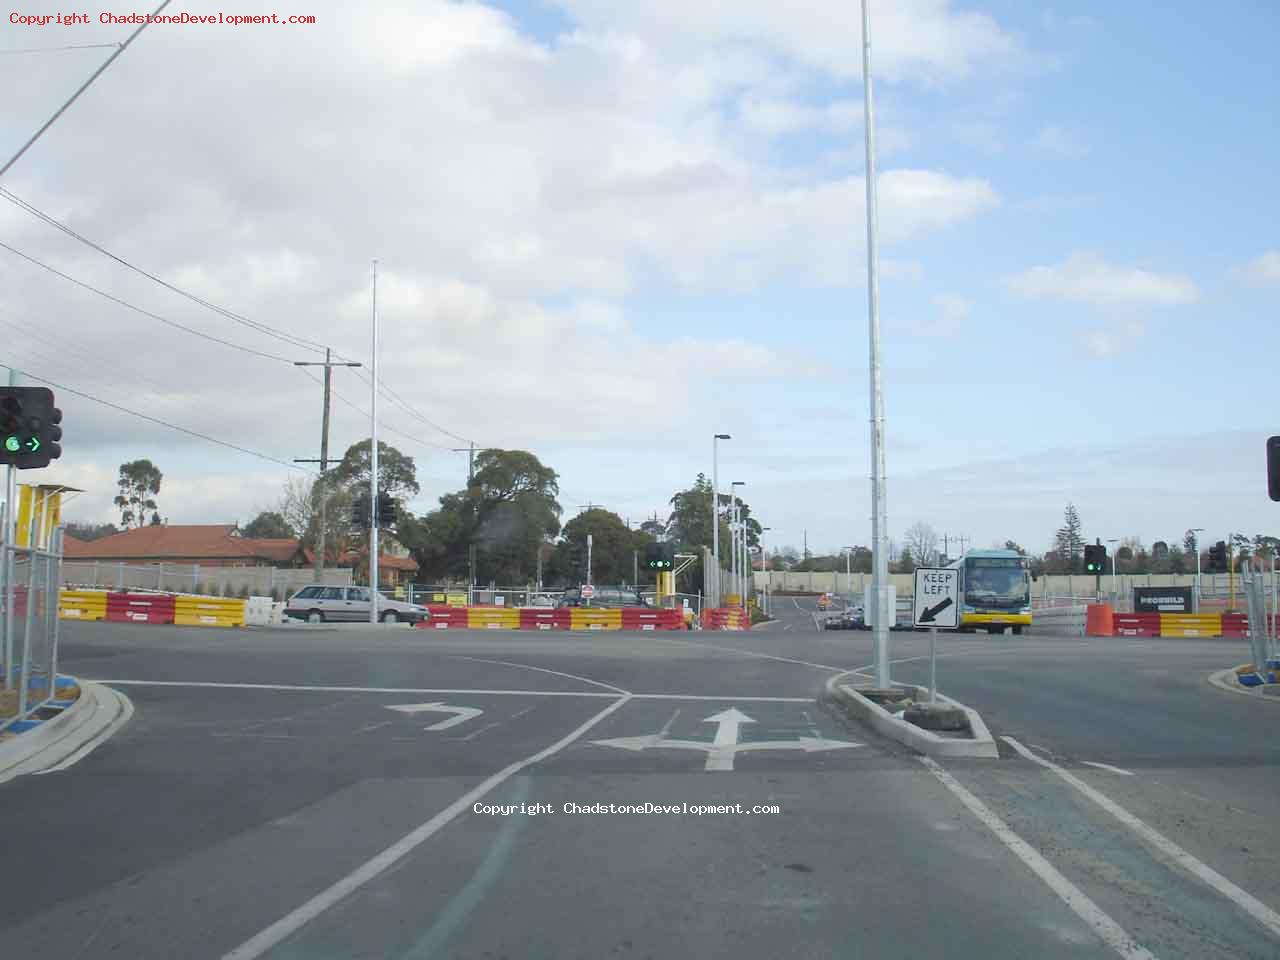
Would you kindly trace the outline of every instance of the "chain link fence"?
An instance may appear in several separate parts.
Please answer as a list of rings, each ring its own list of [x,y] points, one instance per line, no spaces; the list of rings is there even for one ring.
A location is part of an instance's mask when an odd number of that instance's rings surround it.
[[[62,565],[62,585],[71,588],[105,589],[115,591],[148,591],[246,598],[250,596],[272,597],[275,601],[285,600],[303,587],[316,582],[313,568],[281,568],[165,563],[135,564],[101,561],[64,561]],[[327,585],[344,586],[353,585],[353,571],[349,568],[326,568],[320,581]]]
[[[62,531],[60,527],[54,533],[51,549],[42,550],[5,543],[0,549],[0,652],[4,694],[0,697],[0,729],[20,726],[55,698],[59,626],[58,609]]]

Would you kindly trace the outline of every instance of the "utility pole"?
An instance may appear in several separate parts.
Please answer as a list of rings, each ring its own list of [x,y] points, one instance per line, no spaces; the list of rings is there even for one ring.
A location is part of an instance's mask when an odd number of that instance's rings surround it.
[[[473,440],[467,448],[451,448],[451,452],[463,452],[468,453],[468,500],[471,501],[471,489],[474,483],[474,464],[475,444]],[[470,603],[470,592],[474,588],[476,580],[476,546],[473,539],[468,546],[469,588],[469,597],[468,602]],[[473,503],[472,508],[474,521],[475,508]]]
[[[296,367],[324,366],[321,451],[319,459],[294,459],[295,463],[318,463],[320,473],[315,486],[315,493],[319,500],[319,518],[314,560],[314,579],[317,584],[322,581],[326,548],[327,508],[328,494],[326,472],[328,468],[328,457],[331,396],[331,375],[333,366],[360,367],[360,362],[332,362],[330,348],[326,348],[324,362],[293,362]]]
[[[377,418],[379,334],[376,294],[378,262],[375,258],[372,262],[372,310],[371,419],[370,527],[369,550],[370,606],[370,623],[378,623],[379,578],[378,573],[379,548],[378,537],[380,519],[377,512],[379,479],[378,474],[378,451]]]

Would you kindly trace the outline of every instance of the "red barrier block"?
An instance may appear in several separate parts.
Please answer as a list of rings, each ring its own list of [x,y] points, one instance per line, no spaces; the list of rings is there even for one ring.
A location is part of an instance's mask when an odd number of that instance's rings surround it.
[[[1113,618],[1113,628],[1115,636],[1146,637],[1160,637],[1160,613],[1114,613]]]
[[[172,624],[175,620],[175,599],[173,595],[160,594],[108,593],[105,619],[109,621],[160,624]]]
[[[622,630],[670,630],[683,628],[683,611],[678,609],[669,609],[629,608],[623,607],[622,612]]]
[[[1224,613],[1221,617],[1223,638],[1242,639],[1248,638],[1250,628],[1247,615],[1240,613]],[[1273,632],[1277,626],[1274,617],[1268,612],[1267,619],[1269,629]]]
[[[464,629],[468,627],[468,612],[466,607],[458,607],[442,605],[428,605],[428,611],[430,615],[429,619],[419,622],[417,626],[424,629]]]
[[[520,629],[529,630],[540,629],[538,630],[568,629],[570,617],[568,608],[561,609],[545,608],[525,608],[519,609]]]

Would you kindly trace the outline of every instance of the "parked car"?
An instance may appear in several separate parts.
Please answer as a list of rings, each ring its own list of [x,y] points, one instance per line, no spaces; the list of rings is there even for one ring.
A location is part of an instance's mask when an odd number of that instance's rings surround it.
[[[651,605],[638,591],[618,588],[596,587],[589,602],[592,607],[650,607]],[[557,605],[560,607],[580,607],[585,605],[578,588],[567,589]]]
[[[369,621],[371,597],[369,588],[360,586],[333,586],[311,585],[301,589],[287,601],[284,612],[289,618],[305,620],[312,623]],[[380,619],[385,623],[405,622],[416,623],[430,619],[426,607],[380,596],[378,603]]]
[[[860,606],[847,609],[839,614],[827,617],[823,622],[823,629],[830,630],[838,630],[849,629],[858,630],[867,629],[863,610]]]

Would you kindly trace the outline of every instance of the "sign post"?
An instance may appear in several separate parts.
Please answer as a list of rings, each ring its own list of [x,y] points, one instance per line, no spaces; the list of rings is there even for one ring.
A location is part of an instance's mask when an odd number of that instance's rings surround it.
[[[937,631],[939,627],[955,629],[959,623],[958,569],[950,567],[917,567],[914,572],[913,603],[913,626],[930,628],[930,703],[936,703],[937,686],[936,675],[936,649]]]

